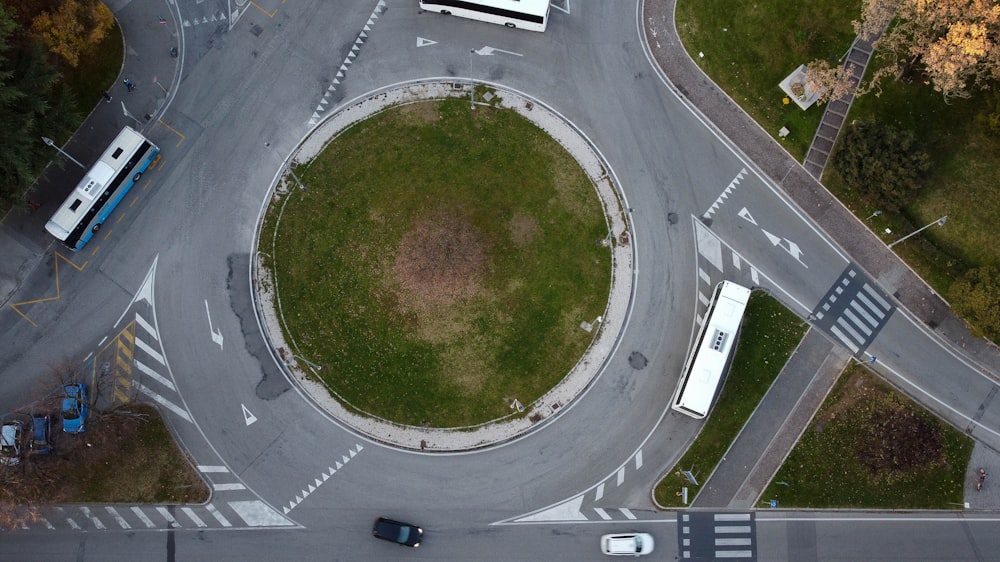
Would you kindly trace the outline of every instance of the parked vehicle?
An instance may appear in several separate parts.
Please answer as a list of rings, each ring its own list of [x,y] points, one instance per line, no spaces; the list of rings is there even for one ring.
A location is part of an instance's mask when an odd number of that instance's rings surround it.
[[[423,531],[420,527],[386,518],[380,517],[374,523],[372,534],[377,538],[406,546],[415,547],[419,547],[422,537]]]
[[[85,421],[89,411],[87,391],[87,387],[83,382],[64,385],[64,392],[65,396],[62,401],[62,426],[64,432],[76,434],[85,432]]]
[[[32,439],[29,444],[32,452],[36,454],[48,454],[52,452],[51,428],[51,421],[49,415],[37,415],[32,418]]]
[[[22,422],[14,420],[6,422],[0,428],[0,464],[8,466],[16,465],[20,463],[23,428]]]
[[[631,556],[638,556],[648,554],[652,552],[654,547],[654,541],[652,535],[645,533],[626,533],[622,534],[610,534],[601,536],[601,544],[602,552],[608,555]]]

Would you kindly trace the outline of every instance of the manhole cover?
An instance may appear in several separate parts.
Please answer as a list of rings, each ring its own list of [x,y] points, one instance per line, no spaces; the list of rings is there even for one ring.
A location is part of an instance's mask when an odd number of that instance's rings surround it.
[[[632,352],[630,355],[628,360],[631,367],[635,369],[640,370],[644,368],[648,364],[648,360],[645,356],[638,352]]]

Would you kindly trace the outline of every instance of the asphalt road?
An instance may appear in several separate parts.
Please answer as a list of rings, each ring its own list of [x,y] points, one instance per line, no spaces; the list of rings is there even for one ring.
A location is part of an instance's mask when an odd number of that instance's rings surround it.
[[[208,507],[66,506],[25,531],[5,536],[0,558],[157,559],[295,558],[378,559],[409,557],[440,560],[598,559],[598,535],[627,528],[652,531],[661,557],[680,554],[678,515],[653,511],[648,491],[700,427],[695,421],[666,411],[704,295],[723,277],[766,288],[803,316],[827,313],[814,321],[835,340],[852,334],[837,320],[876,315],[863,270],[850,275],[852,261],[665,87],[643,51],[635,3],[608,0],[571,3],[569,14],[553,9],[549,32],[538,34],[418,12],[416,2],[256,2],[233,21],[228,3],[186,1],[171,5],[124,3],[115,10],[147,10],[152,18],[167,9],[176,18],[183,54],[168,106],[146,133],[163,148],[163,165],[152,174],[154,184],[95,254],[79,253],[88,266],[74,273],[60,266],[59,300],[31,309],[37,329],[25,329],[22,318],[7,313],[2,319],[4,379],[11,381],[0,400],[9,410],[31,387],[39,366],[59,356],[71,361],[98,351],[128,327],[144,343],[138,358],[159,377],[144,377],[144,398],[159,397],[173,427],[215,490]],[[485,82],[527,93],[571,120],[601,151],[628,198],[638,260],[633,313],[618,350],[589,391],[543,430],[492,449],[463,454],[428,455],[389,449],[345,429],[303,398],[280,373],[258,330],[249,289],[250,252],[259,210],[287,156],[318,119],[382,87],[434,77]],[[826,514],[758,513],[749,540],[751,554],[761,560],[986,559],[999,550],[989,521],[970,515]],[[856,344],[858,358],[873,356],[956,422],[975,419],[971,433],[996,447],[995,385],[890,304],[872,332]],[[382,514],[422,523],[428,534],[422,549],[408,553],[368,538],[371,520]],[[55,268],[39,268],[17,297],[21,301],[52,293]],[[841,285],[866,313],[842,303],[823,310]],[[637,350],[650,361],[642,371],[631,368],[626,357]],[[710,540],[712,525],[698,523],[695,541]],[[669,212],[683,219],[671,225]]]

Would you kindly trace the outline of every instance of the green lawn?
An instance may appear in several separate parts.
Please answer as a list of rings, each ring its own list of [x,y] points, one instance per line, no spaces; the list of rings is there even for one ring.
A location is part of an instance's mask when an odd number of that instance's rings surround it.
[[[780,507],[909,509],[955,509],[962,506],[964,483],[973,446],[972,440],[897,392],[861,366],[854,364],[845,371],[825,402],[762,496],[763,500],[777,499]]]
[[[309,191],[295,190],[272,207],[261,240],[271,241],[279,209],[283,208],[274,248],[263,247],[276,274],[287,338],[298,346],[296,354],[325,367],[320,373],[327,387],[356,409],[401,423],[445,427],[466,426],[511,414],[510,400],[530,404],[568,373],[595,336],[579,327],[604,313],[610,286],[610,250],[596,243],[607,235],[607,224],[593,185],[568,153],[536,126],[511,111],[479,106],[472,115],[466,98],[396,107],[345,131],[317,159],[295,170]]]
[[[856,18],[860,8],[859,0],[805,2],[798,0],[678,0],[676,10],[676,27],[687,51],[706,73],[794,156],[803,159],[821,118],[823,107],[814,105],[804,112],[794,104],[783,105],[785,95],[777,85],[797,67],[817,59],[828,59],[833,65],[848,50],[854,37],[851,21]],[[792,132],[785,139],[778,139],[777,134],[783,125]]]
[[[73,92],[80,115],[86,117],[92,110],[95,104],[102,102],[101,93],[113,87],[123,63],[124,53],[121,31],[116,21],[102,42],[82,54],[77,67],[64,66],[61,70],[67,87]]]
[[[720,460],[786,363],[792,352],[805,335],[806,325],[780,303],[764,293],[754,291],[747,308],[733,362],[721,395],[697,437],[685,454],[654,489],[657,503],[666,507],[683,507],[680,489],[685,486],[689,488],[689,503],[701,488],[691,485],[679,472],[683,470],[693,470],[702,485]]]

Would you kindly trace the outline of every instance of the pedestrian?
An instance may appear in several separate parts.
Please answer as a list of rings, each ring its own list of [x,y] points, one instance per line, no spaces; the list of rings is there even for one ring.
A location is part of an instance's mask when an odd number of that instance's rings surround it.
[[[134,84],[130,79],[126,78],[122,81],[126,87],[128,92],[132,92],[135,88]]]
[[[104,99],[106,103],[110,103],[112,100],[112,96],[107,91],[103,91],[105,92],[102,92],[102,96]]]

